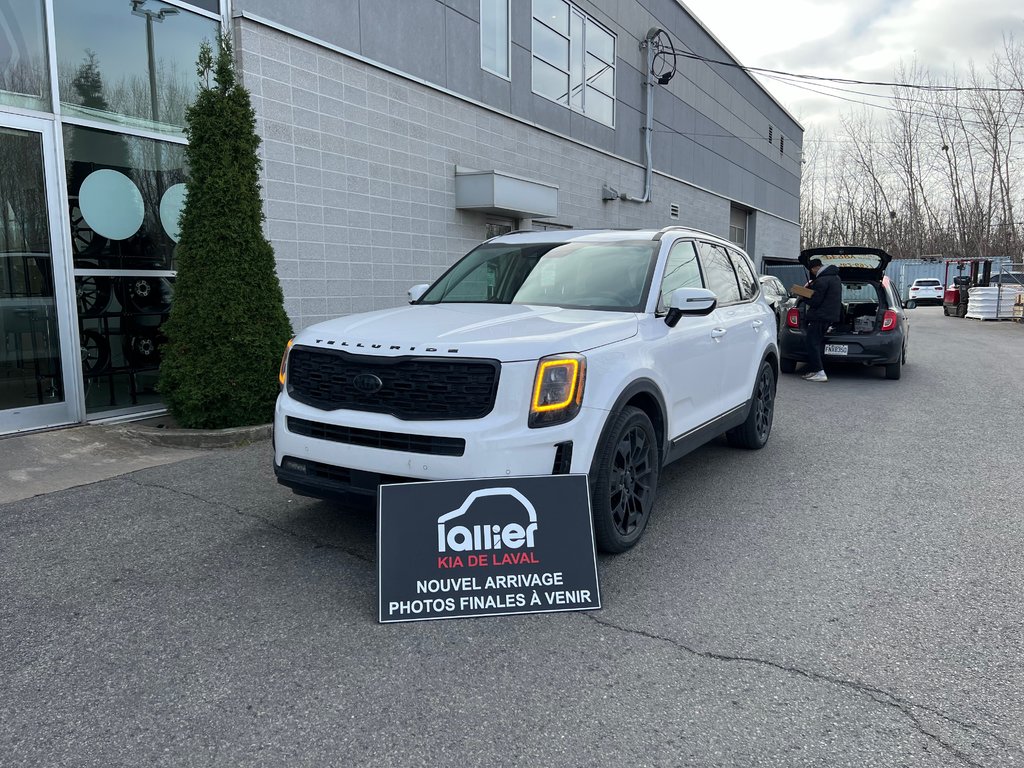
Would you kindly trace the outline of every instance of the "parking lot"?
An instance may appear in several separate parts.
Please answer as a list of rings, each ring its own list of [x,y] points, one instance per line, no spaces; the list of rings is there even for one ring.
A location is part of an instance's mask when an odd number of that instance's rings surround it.
[[[869,766],[1024,765],[1024,492],[1023,325],[943,318],[941,307],[913,309],[909,359],[901,381],[886,381],[879,369],[832,368],[826,385],[783,376],[773,437],[763,452],[735,451],[717,441],[666,469],[652,526],[636,549],[600,560],[602,611],[391,625],[376,624],[375,516],[296,496],[273,483],[269,443],[223,451],[0,507],[0,765],[9,766],[350,766]]]

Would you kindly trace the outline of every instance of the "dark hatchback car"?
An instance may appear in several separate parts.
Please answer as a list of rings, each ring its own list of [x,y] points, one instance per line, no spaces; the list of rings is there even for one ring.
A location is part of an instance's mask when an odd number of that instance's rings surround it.
[[[881,249],[848,246],[807,249],[801,252],[800,262],[806,269],[811,258],[818,258],[826,265],[833,264],[838,268],[842,286],[842,307],[840,320],[828,328],[825,335],[824,362],[844,362],[884,366],[887,379],[899,379],[907,356],[909,325],[902,301],[884,273],[892,257]],[[806,362],[805,301],[801,300],[787,310],[786,320],[779,339],[782,372],[792,373],[799,362]]]

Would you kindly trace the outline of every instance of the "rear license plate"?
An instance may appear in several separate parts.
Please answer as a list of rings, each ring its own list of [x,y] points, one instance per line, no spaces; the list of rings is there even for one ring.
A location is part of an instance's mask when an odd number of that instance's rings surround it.
[[[824,350],[825,355],[838,356],[847,356],[849,352],[849,345],[843,344],[826,344]]]

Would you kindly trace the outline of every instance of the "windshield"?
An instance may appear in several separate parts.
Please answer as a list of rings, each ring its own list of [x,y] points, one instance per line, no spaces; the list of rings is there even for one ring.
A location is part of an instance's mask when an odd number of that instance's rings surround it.
[[[488,243],[477,248],[457,263],[427,291],[419,303],[485,303],[524,304],[624,311],[642,311],[660,243],[647,240],[614,242],[519,244]]]

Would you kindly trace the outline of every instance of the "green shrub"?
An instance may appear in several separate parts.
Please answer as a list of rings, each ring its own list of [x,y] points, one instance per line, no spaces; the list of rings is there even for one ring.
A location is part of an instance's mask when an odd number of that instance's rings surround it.
[[[164,329],[167,338],[160,373],[160,392],[179,425],[192,428],[221,428],[271,422],[277,390],[277,371],[284,346],[292,333],[277,275],[273,250],[262,231],[263,216],[259,182],[258,137],[249,93],[236,82],[230,38],[218,37],[216,59],[207,43],[200,52],[198,71],[204,83],[186,115],[187,155],[190,177],[181,218],[173,305]]]

